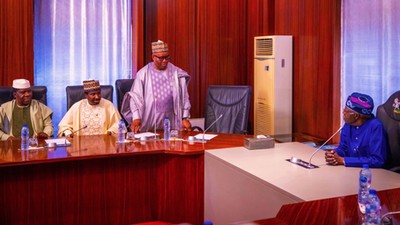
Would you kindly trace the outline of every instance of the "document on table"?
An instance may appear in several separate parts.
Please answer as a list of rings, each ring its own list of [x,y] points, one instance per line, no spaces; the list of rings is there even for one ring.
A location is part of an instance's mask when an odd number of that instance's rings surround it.
[[[154,137],[160,134],[149,132],[145,132],[143,133],[138,133],[134,134],[135,139],[136,138],[147,137]]]
[[[46,139],[45,141],[47,144],[51,143],[55,143],[57,147],[58,146],[69,146],[71,143],[65,138],[57,138],[55,139]]]
[[[213,134],[198,134],[194,136],[196,139],[205,140],[210,140],[215,137],[219,135]]]

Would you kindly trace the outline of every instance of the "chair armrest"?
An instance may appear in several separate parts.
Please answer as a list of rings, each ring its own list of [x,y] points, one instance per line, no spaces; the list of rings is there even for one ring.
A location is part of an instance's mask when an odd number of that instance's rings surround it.
[[[400,166],[398,166],[390,168],[391,171],[398,173],[400,173]]]
[[[203,132],[204,128],[205,130],[204,126],[205,122],[205,118],[190,118],[189,120],[192,126],[192,131],[193,129],[197,129],[202,132]]]
[[[191,129],[192,131],[196,131],[196,130],[200,132],[204,132],[203,129],[198,126],[192,126]]]

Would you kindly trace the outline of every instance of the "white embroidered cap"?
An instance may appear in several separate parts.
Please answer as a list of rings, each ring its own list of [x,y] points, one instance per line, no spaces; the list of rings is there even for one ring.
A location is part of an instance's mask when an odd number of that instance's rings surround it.
[[[30,84],[29,80],[23,79],[17,79],[13,80],[13,85],[12,87],[16,89],[25,89],[30,88]]]
[[[164,52],[168,52],[168,45],[164,42],[160,40],[156,41],[158,42],[152,42],[152,53]]]

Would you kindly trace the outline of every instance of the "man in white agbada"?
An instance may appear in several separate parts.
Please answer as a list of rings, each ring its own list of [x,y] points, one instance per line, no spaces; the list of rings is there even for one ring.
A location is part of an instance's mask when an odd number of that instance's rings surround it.
[[[52,117],[53,111],[45,105],[37,100],[32,99],[32,92],[29,80],[23,79],[15,79],[13,82],[13,94],[15,99],[5,103],[0,106],[0,140],[16,139],[20,137],[23,124],[27,124],[30,132],[30,136],[45,139],[53,135],[54,129],[52,122]]]
[[[167,115],[171,122],[171,129],[191,130],[191,125],[189,120],[190,116],[190,103],[187,88],[190,77],[186,72],[169,62],[170,57],[167,44],[161,41],[152,43],[152,62],[148,64],[138,71],[131,89],[124,97],[122,105],[121,112],[126,121],[130,124],[130,128],[132,132],[147,131],[153,131],[156,129],[163,129],[163,120]]]
[[[120,114],[112,102],[101,97],[101,90],[99,81],[95,80],[88,80],[83,82],[84,93],[86,98],[79,101],[73,104],[61,121],[58,126],[58,136],[63,136],[72,137],[75,135],[86,135],[113,134],[118,132],[118,124],[121,118]],[[78,130],[83,127],[87,127],[84,129]]]

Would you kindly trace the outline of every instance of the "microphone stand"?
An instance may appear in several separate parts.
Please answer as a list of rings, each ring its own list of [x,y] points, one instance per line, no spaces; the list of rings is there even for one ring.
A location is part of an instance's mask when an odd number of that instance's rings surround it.
[[[311,161],[315,154],[324,146],[343,128],[341,126],[333,135],[320,146],[317,149],[311,156],[308,163],[308,167],[311,167]]]
[[[81,130],[85,129],[89,126],[87,125],[84,126],[74,131],[70,134],[67,136],[72,137],[70,136],[80,131]]]
[[[318,166],[311,164],[311,161],[314,156],[318,151],[322,149],[322,147],[326,145],[343,127],[340,127],[333,135],[320,146],[314,151],[310,157],[308,163],[300,159],[294,158],[296,157],[292,157],[289,159],[286,160],[288,161],[295,164],[299,165],[308,169],[311,169],[318,168]]]
[[[221,117],[222,119],[223,114],[220,114],[218,118],[206,128],[203,132],[202,139],[203,143],[204,143],[206,142],[205,137],[206,130],[207,132]]]
[[[72,132],[72,134],[79,132],[79,131],[87,128],[89,126],[86,125]]]
[[[400,214],[400,211],[391,211],[393,212],[388,212],[381,216],[381,224],[388,225],[393,225],[393,220],[389,216],[393,215]]]
[[[65,138],[64,139],[64,144],[62,145],[67,146],[68,144],[67,143],[67,139],[65,139],[68,137],[72,137],[70,136],[80,131],[81,130],[85,129],[89,126],[87,125],[84,126],[74,131],[70,134],[68,136],[64,136],[67,137]]]
[[[156,133],[157,127],[157,116],[156,118],[157,113],[156,110],[157,106],[156,103],[157,99],[155,96],[154,101],[154,140],[157,140],[157,131]]]

